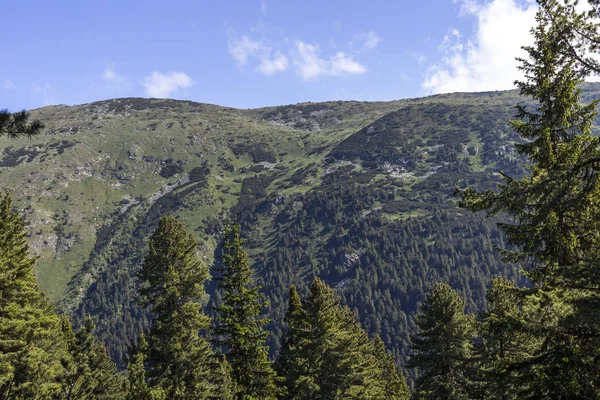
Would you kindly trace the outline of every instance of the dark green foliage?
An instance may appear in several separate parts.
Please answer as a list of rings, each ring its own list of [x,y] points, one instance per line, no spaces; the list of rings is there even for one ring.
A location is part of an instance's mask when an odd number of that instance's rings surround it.
[[[162,197],[149,207],[138,210],[131,206],[131,212],[114,215],[116,221],[106,225],[99,232],[95,247],[82,270],[89,274],[98,273],[96,281],[85,294],[90,302],[82,303],[73,317],[75,325],[81,325],[86,315],[92,315],[98,328],[98,336],[106,344],[112,359],[122,368],[126,367],[122,361],[126,358],[130,338],[136,337],[140,331],[149,326],[149,315],[137,302],[137,283],[132,277],[132,273],[140,270],[148,238],[158,226],[161,215],[171,213],[179,207],[188,206],[188,198],[203,191],[206,185],[206,176],[210,169],[206,166],[193,168],[190,172],[190,182],[180,190],[173,191]],[[78,278],[85,279],[85,277],[74,278],[74,287],[81,283]],[[108,268],[116,263],[120,264],[120,268]],[[76,296],[77,290],[69,296]],[[128,306],[123,308],[123,303]],[[94,272],[99,270],[103,273]]]
[[[265,143],[258,143],[250,145],[243,143],[237,143],[230,146],[232,150],[236,156],[240,156],[246,153],[250,155],[254,163],[266,162],[273,163],[277,162],[277,154],[274,150],[269,144]]]
[[[521,302],[522,295],[513,282],[501,277],[493,280],[490,288],[487,293],[488,311],[480,316],[480,322],[479,333],[482,339],[476,346],[475,352],[478,365],[478,382],[480,391],[484,394],[486,399],[519,399],[520,386],[516,381],[517,371],[511,368],[512,365],[529,359],[533,351],[534,342],[531,336],[519,331],[523,323],[523,316]]]
[[[29,122],[29,113],[24,110],[19,112],[11,113],[6,109],[0,110],[0,137],[5,135],[10,138],[14,138],[22,136],[26,136],[30,137],[39,134],[44,129],[44,125],[41,121],[37,120]]]
[[[163,166],[162,167],[159,173],[163,178],[169,178],[179,173],[183,172],[183,168],[179,163],[175,162],[172,161],[174,160],[167,160]]]
[[[8,193],[3,197],[0,192],[0,399],[46,399],[58,395],[61,386],[59,381],[63,373],[62,362],[69,357],[61,331],[61,320],[54,314],[54,310],[39,289],[32,271],[36,258],[31,256],[26,241],[26,234],[21,216],[12,210],[11,199]]]
[[[380,375],[379,379],[384,383],[384,398],[392,400],[401,400],[410,398],[410,393],[405,379],[400,370],[398,370],[393,357],[386,351],[385,344],[378,335],[374,341],[375,352],[374,353],[375,359],[379,366],[380,370]]]
[[[554,26],[542,6],[537,16],[538,25],[533,31],[536,41],[534,46],[526,47],[529,58],[521,60],[521,70],[526,74],[526,81],[516,83],[522,94],[539,102],[535,107],[517,106],[517,120],[512,122],[513,128],[529,142],[517,145],[517,150],[531,162],[530,172],[520,179],[514,179],[506,175],[499,191],[488,191],[480,193],[467,189],[463,194],[463,205],[473,210],[486,210],[493,215],[504,211],[514,218],[514,223],[501,225],[510,243],[516,245],[519,250],[505,255],[514,260],[534,261],[528,275],[537,282],[559,283],[556,279],[564,279],[570,268],[580,269],[581,262],[596,260],[600,237],[594,233],[600,231],[600,221],[595,217],[600,210],[595,200],[600,190],[600,183],[597,178],[597,169],[600,158],[599,138],[591,134],[591,126],[596,114],[597,100],[586,106],[580,104],[580,88],[583,77],[574,65],[574,61],[565,57],[560,51],[565,45],[560,27]]]
[[[62,317],[62,329],[71,359],[63,362],[65,371],[61,379],[62,387],[60,396],[61,400],[88,400],[99,399],[116,400],[125,398],[123,389],[124,383],[121,378],[117,376],[115,364],[110,360],[103,345],[98,342],[94,335],[94,325],[91,318],[87,318],[83,327],[79,332],[73,335],[71,325],[67,319]]]
[[[284,337],[282,350],[277,363],[278,371],[285,380],[286,399],[408,399],[406,383],[399,376],[392,358],[386,352],[381,341],[372,341],[361,327],[355,314],[348,308],[339,305],[339,299],[325,283],[316,278],[305,301],[301,302],[293,286],[290,290],[290,304],[286,315],[287,331]]]
[[[144,305],[149,308],[154,317],[147,337],[147,359],[139,361],[144,357],[139,355],[132,360],[136,372],[136,378],[132,384],[139,391],[145,390],[140,377],[139,365],[144,361],[146,382],[151,389],[160,389],[168,398],[181,399],[206,399],[216,394],[216,361],[210,344],[199,332],[210,327],[210,319],[201,312],[206,299],[204,283],[208,276],[208,267],[200,262],[197,257],[197,242],[174,217],[162,217],[149,243],[149,252],[144,261],[139,276],[143,283],[140,292]]]
[[[463,206],[473,210],[487,210],[490,214],[507,213],[513,222],[500,225],[510,243],[516,245],[515,250],[504,254],[507,259],[524,263],[527,267],[526,276],[531,280],[531,289],[521,291],[498,282],[491,290],[492,307],[483,325],[484,345],[484,371],[491,391],[500,386],[506,387],[506,397],[570,399],[598,398],[600,394],[600,322],[595,312],[599,303],[597,262],[600,258],[600,225],[598,220],[600,191],[600,140],[590,131],[596,116],[597,100],[583,106],[580,102],[580,86],[590,70],[590,66],[576,56],[577,49],[569,42],[586,30],[594,28],[596,24],[585,20],[585,14],[577,14],[571,3],[564,6],[555,0],[541,1],[536,18],[537,26],[532,30],[535,40],[534,45],[525,48],[529,58],[519,60],[526,79],[516,83],[522,95],[529,96],[537,102],[535,107],[517,106],[518,121],[512,121],[513,128],[529,142],[518,145],[517,149],[531,164],[528,174],[518,180],[503,174],[504,182],[497,191],[478,192],[470,189],[463,193]]]
[[[144,334],[142,333],[137,341],[137,345],[130,350],[131,355],[127,364],[128,379],[127,396],[127,400],[147,400],[145,399],[157,400],[165,398],[164,392],[160,389],[155,388],[151,389],[146,382],[146,363],[148,348],[148,343]]]
[[[217,268],[217,280],[222,293],[222,299],[216,310],[217,314],[216,323],[213,329],[216,344],[221,347],[226,358],[231,367],[231,373],[237,388],[236,398],[241,400],[260,399],[275,399],[277,393],[276,376],[271,363],[268,359],[268,347],[264,344],[268,333],[264,329],[264,325],[269,321],[260,317],[261,311],[265,308],[266,304],[260,293],[260,287],[254,284],[252,276],[252,270],[248,262],[246,253],[242,247],[243,242],[239,234],[239,226],[226,226],[224,233],[222,246],[223,254],[222,266]]]
[[[498,399],[535,399],[539,398],[572,399],[597,398],[593,384],[596,373],[593,347],[588,347],[595,341],[589,330],[582,332],[574,332],[562,327],[564,319],[573,311],[563,295],[553,291],[524,289],[516,287],[513,283],[503,278],[496,278],[487,294],[490,304],[489,311],[482,316],[481,333],[482,342],[478,344],[479,365],[482,387],[485,398]]]
[[[225,215],[237,217],[246,233],[248,253],[269,305],[265,312],[272,322],[265,327],[272,332],[268,339],[271,358],[279,351],[288,286],[294,283],[303,294],[315,274],[337,288],[344,303],[359,312],[362,325],[371,335],[379,334],[399,364],[403,364],[409,351],[411,333],[415,332],[413,315],[426,287],[437,281],[449,282],[467,299],[470,312],[483,306],[489,277],[500,274],[516,279],[515,267],[501,262],[493,247],[504,248],[503,238],[494,223],[457,209],[453,195],[456,187],[491,188],[499,178],[492,173],[501,167],[518,175],[523,172],[521,161],[512,150],[512,142],[520,138],[506,124],[512,110],[505,104],[515,102],[515,93],[502,92],[482,94],[462,94],[390,103],[326,103],[242,111],[185,103],[129,99],[101,102],[98,106],[111,109],[121,104],[149,111],[145,115],[164,112],[159,107],[166,107],[182,121],[193,119],[201,108],[202,124],[185,122],[183,136],[192,139],[200,130],[222,126],[214,138],[216,149],[177,148],[172,157],[192,166],[200,156],[207,166],[190,169],[190,183],[198,170],[203,185],[180,187],[157,199],[146,194],[123,214],[110,213],[110,222],[98,234],[96,245],[84,267],[70,283],[61,310],[77,310],[74,325],[81,326],[84,315],[93,315],[100,337],[118,363],[126,355],[127,338],[134,337],[148,324],[148,316],[134,304],[136,285],[131,279],[140,268],[146,240],[163,214],[181,215],[201,239],[201,245],[210,252]],[[415,163],[389,162],[408,178],[399,178],[385,168],[384,148],[372,147],[370,142],[393,143],[401,154],[409,154]],[[267,142],[280,161],[276,167],[258,165],[244,156]],[[280,121],[297,126],[331,127],[315,133],[290,130],[263,121],[276,122],[281,111]],[[160,170],[161,153],[141,157]],[[213,215],[195,219],[195,210],[202,210],[217,207]],[[239,174],[231,174],[231,148],[240,158],[233,161]],[[244,119],[249,115],[262,132],[254,132]],[[213,118],[236,120],[226,128]],[[339,146],[347,137],[355,147]],[[372,140],[365,128],[375,126]],[[467,148],[474,148],[478,156],[469,156]],[[210,286],[211,306],[217,298]],[[163,124],[149,138],[157,137]],[[144,119],[144,126],[157,122]],[[208,112],[218,108],[218,117]],[[128,116],[136,121],[139,113]],[[186,159],[187,150],[195,152]]]
[[[76,142],[64,140],[47,143],[45,150],[35,146],[18,148],[16,149],[11,146],[7,147],[1,150],[2,158],[0,161],[0,167],[14,167],[26,163],[30,163],[37,159],[42,162],[57,155],[63,154],[67,149],[71,148],[77,144]]]
[[[467,299],[469,310],[474,311],[485,302],[485,292],[489,276],[502,274],[518,280],[514,267],[500,262],[494,248],[505,248],[502,236],[493,221],[486,221],[483,217],[462,214],[446,203],[447,199],[434,191],[406,192],[379,189],[375,186],[340,185],[336,184],[288,199],[276,217],[279,229],[265,233],[253,229],[258,214],[251,209],[242,220],[244,229],[250,232],[248,246],[255,251],[255,268],[260,275],[271,306],[270,315],[274,315],[274,322],[268,327],[281,337],[282,325],[287,297],[282,281],[297,285],[300,292],[306,290],[306,281],[316,275],[338,289],[343,302],[358,311],[362,325],[370,334],[379,334],[399,363],[403,364],[410,345],[410,336],[415,330],[412,316],[428,283],[437,280],[449,282]],[[396,204],[409,215],[414,211],[417,215],[401,219],[390,220],[384,209],[378,211],[377,204]],[[271,252],[263,252],[266,242],[273,243]],[[453,184],[449,182],[447,191],[453,194]],[[274,354],[281,343],[273,342]]]
[[[282,347],[276,363],[276,369],[279,376],[283,378],[282,382],[286,394],[286,398],[291,399],[297,399],[301,398],[305,383],[304,377],[308,375],[310,366],[308,361],[303,353],[310,327],[307,314],[303,307],[295,286],[292,285],[289,290],[289,305],[284,319],[287,329],[282,341]]]
[[[416,319],[419,330],[418,334],[412,338],[412,349],[414,354],[409,362],[409,368],[418,368],[419,376],[416,381],[415,396],[419,399],[468,399],[472,384],[471,376],[474,371],[470,369],[470,362],[472,355],[472,340],[475,336],[474,323],[474,318],[464,313],[465,303],[458,293],[445,283],[437,283],[421,304]]]

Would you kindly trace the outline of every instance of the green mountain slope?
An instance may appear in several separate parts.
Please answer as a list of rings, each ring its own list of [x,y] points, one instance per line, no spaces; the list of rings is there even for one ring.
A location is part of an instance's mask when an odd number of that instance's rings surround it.
[[[269,300],[273,348],[277,347],[288,284],[295,283],[302,290],[315,274],[338,289],[344,300],[358,311],[367,330],[379,333],[400,362],[407,354],[414,310],[424,291],[436,280],[448,281],[468,297],[471,310],[481,304],[490,276],[501,274],[516,278],[514,267],[502,264],[493,248],[504,246],[501,234],[485,216],[469,214],[456,207],[455,188],[467,185],[483,188],[495,185],[498,169],[517,175],[524,172],[512,146],[519,139],[508,126],[518,94],[511,92],[444,95],[391,102],[343,102],[311,103],[251,110],[241,110],[184,101],[137,99],[116,99],[72,107],[56,106],[34,110],[31,115],[46,122],[46,134],[33,139],[0,140],[0,187],[9,189],[29,224],[30,244],[40,257],[36,273],[43,290],[76,322],[84,314],[92,314],[114,359],[121,360],[129,342],[146,323],[146,315],[136,306],[134,273],[144,256],[146,241],[162,214],[173,214],[198,234],[202,244],[200,251],[207,263],[215,263],[215,249],[224,220],[237,219],[241,224],[260,281]],[[585,98],[599,97],[600,85],[586,85]]]

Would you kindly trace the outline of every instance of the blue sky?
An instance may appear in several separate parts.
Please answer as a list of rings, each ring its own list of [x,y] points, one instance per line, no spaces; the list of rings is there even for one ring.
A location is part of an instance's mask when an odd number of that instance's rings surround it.
[[[118,97],[170,97],[244,108],[312,101],[339,100],[389,100],[449,92],[509,89],[519,76],[514,57],[520,54],[520,46],[529,43],[535,8],[531,0],[344,0],[285,0],[141,1],[19,0],[6,2],[0,15],[0,45],[4,52],[0,66],[0,108],[29,109],[52,104],[77,104]]]

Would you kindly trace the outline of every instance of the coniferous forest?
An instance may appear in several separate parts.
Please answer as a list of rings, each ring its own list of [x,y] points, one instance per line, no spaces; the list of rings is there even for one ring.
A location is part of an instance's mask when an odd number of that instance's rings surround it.
[[[214,266],[201,258],[198,234],[159,206],[151,210],[157,222],[147,237],[138,231],[105,232],[105,240],[122,240],[129,256],[143,259],[129,286],[113,279],[114,294],[135,299],[135,311],[120,309],[110,318],[101,318],[106,303],[125,304],[99,281],[89,289],[97,299],[71,314],[59,309],[42,293],[34,274],[36,259],[27,243],[26,219],[14,208],[9,187],[0,196],[0,399],[291,399],[598,399],[600,394],[600,137],[593,135],[598,100],[583,99],[581,87],[585,79],[600,72],[598,60],[600,1],[590,0],[590,10],[582,12],[571,1],[539,0],[533,44],[524,48],[528,57],[518,60],[525,78],[515,83],[524,101],[516,105],[516,118],[509,123],[520,139],[514,146],[524,165],[515,165],[517,160],[498,165],[499,183],[496,187],[462,185],[453,193],[465,215],[447,231],[433,232],[436,223],[409,219],[396,230],[386,229],[376,218],[367,223],[352,219],[394,194],[345,185],[332,179],[333,191],[306,194],[305,208],[281,217],[292,228],[271,238],[282,250],[250,257],[247,250],[256,246],[250,233],[260,229],[260,204],[253,203],[250,195],[264,187],[261,176],[242,181],[247,202],[239,201],[234,223],[214,223],[211,228],[220,241]],[[309,248],[332,265],[359,242],[364,252],[348,262],[362,265],[353,291],[326,284],[328,276],[345,274],[305,258]],[[28,113],[0,112],[0,134],[14,139],[39,135],[45,121],[31,120]],[[398,263],[426,272],[429,265],[441,266],[429,276],[447,278],[428,286],[426,278],[373,267]],[[291,285],[283,265],[302,261],[308,285]],[[334,231],[327,249],[312,249],[310,234],[320,228]],[[432,209],[431,222],[457,217],[446,210]],[[347,155],[357,147],[353,136],[337,150]],[[189,185],[201,184],[206,171],[197,167]],[[405,320],[399,307],[416,310],[413,325]],[[432,243],[424,247],[413,233],[426,232]],[[404,291],[408,278],[424,295]],[[487,284],[485,294],[463,290]],[[409,349],[406,359],[397,349],[404,346]],[[256,270],[267,271],[259,284]],[[181,167],[173,163],[164,174]],[[488,275],[472,273],[477,266]],[[459,161],[453,174],[461,174]],[[392,201],[386,206],[406,206]]]

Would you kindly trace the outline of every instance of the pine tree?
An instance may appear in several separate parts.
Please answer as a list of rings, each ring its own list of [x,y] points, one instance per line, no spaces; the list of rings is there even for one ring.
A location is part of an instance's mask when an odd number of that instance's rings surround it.
[[[63,363],[65,371],[61,379],[62,387],[60,398],[64,400],[109,399],[123,399],[123,383],[116,373],[116,366],[109,358],[103,345],[97,342],[94,336],[94,324],[90,317],[86,318],[84,325],[77,334],[73,334],[71,325],[67,319],[62,317],[62,330],[72,359]]]
[[[500,225],[510,243],[517,246],[517,250],[505,253],[509,261],[525,261],[531,265],[526,275],[537,284],[578,286],[584,280],[598,281],[597,271],[587,266],[598,258],[600,246],[600,220],[596,217],[600,211],[600,181],[597,176],[600,165],[600,139],[592,135],[591,126],[596,114],[597,100],[585,106],[580,104],[580,85],[586,73],[576,66],[575,61],[562,54],[566,44],[562,27],[553,25],[543,2],[537,17],[537,26],[533,31],[536,44],[525,48],[530,58],[520,60],[526,80],[516,82],[521,94],[536,101],[536,106],[517,105],[517,121],[510,121],[514,128],[527,142],[517,145],[517,151],[530,161],[530,173],[520,179],[513,179],[505,175],[499,191],[476,192],[468,189],[464,191],[462,205],[472,210],[486,210],[491,214],[507,212],[515,222]]]
[[[562,1],[552,0],[538,0],[541,10],[544,11],[547,17],[560,33],[565,45],[560,48],[560,52],[566,57],[575,61],[578,69],[586,73],[600,73],[600,63],[594,56],[600,49],[600,35],[599,31],[600,25],[598,21],[600,16],[600,0],[586,0],[590,7],[585,11],[578,6],[580,2],[569,0]]]
[[[468,399],[471,388],[470,372],[470,360],[472,356],[472,340],[474,336],[474,319],[464,313],[465,303],[458,293],[445,283],[437,283],[420,305],[416,320],[419,331],[418,335],[412,337],[412,345],[413,355],[408,364],[409,368],[417,368],[419,373],[415,389],[416,399]]]
[[[23,136],[27,136],[29,137],[34,136],[40,133],[44,127],[44,125],[40,120],[35,120],[30,123],[29,120],[29,113],[24,110],[16,113],[10,113],[8,110],[4,109],[0,111],[0,137],[5,135],[11,138],[15,138]]]
[[[386,354],[382,343],[373,342],[360,326],[356,314],[347,307],[340,306],[338,297],[329,286],[316,277],[305,301],[301,303],[294,287],[290,288],[290,304],[286,317],[288,328],[284,338],[282,350],[278,360],[278,368],[286,383],[287,395],[286,399],[391,399],[400,399],[409,398],[406,385],[399,377],[392,359]]]
[[[301,300],[294,285],[289,288],[289,305],[284,320],[287,326],[287,329],[282,341],[282,347],[277,362],[276,367],[278,375],[283,378],[282,382],[288,399],[300,399],[303,392],[312,391],[304,387],[305,382],[299,378],[304,376],[308,376],[308,361],[302,353],[310,332],[310,326],[308,322],[308,317],[302,306]]]
[[[595,311],[600,305],[600,276],[597,265],[600,255],[600,188],[600,140],[592,135],[591,127],[596,115],[597,100],[585,106],[580,104],[580,84],[592,68],[574,55],[571,40],[590,26],[570,5],[563,7],[555,0],[542,0],[536,17],[537,25],[532,31],[535,41],[533,46],[525,47],[528,58],[519,60],[526,80],[516,83],[522,95],[535,100],[535,106],[517,106],[519,120],[511,123],[526,142],[517,146],[518,152],[528,158],[530,172],[521,179],[513,179],[505,175],[500,190],[481,193],[470,190],[464,191],[462,205],[472,210],[487,210],[490,214],[507,213],[514,222],[500,225],[515,250],[504,254],[507,260],[521,262],[527,266],[526,275],[531,281],[534,290],[522,292],[527,298],[519,300],[523,305],[524,323],[518,327],[520,335],[530,335],[540,342],[531,358],[511,367],[524,376],[534,376],[536,385],[527,385],[530,395],[548,398],[592,398],[600,395],[599,363],[600,355],[600,319]]]
[[[260,399],[268,400],[276,398],[278,390],[276,382],[277,378],[271,362],[268,358],[268,347],[264,344],[268,334],[264,329],[264,325],[269,321],[260,317],[261,311],[265,308],[266,304],[259,291],[261,287],[254,285],[252,277],[252,270],[248,262],[247,256],[242,246],[243,242],[239,234],[239,226],[229,226],[225,228],[222,246],[223,250],[223,265],[217,268],[219,287],[222,291],[222,303],[216,307],[217,316],[215,325],[213,329],[216,344],[222,348],[228,362],[231,366],[231,373],[238,390],[236,398],[241,400]]]
[[[159,388],[150,388],[146,381],[146,374],[145,370],[148,348],[148,343],[145,334],[142,333],[138,339],[137,345],[130,349],[130,358],[127,363],[128,381],[127,395],[126,400],[162,400],[166,399],[165,392]]]
[[[218,396],[214,396],[213,399],[217,400],[235,400],[238,392],[236,384],[233,379],[232,374],[231,366],[228,362],[225,356],[222,357],[218,365],[219,369],[217,383],[218,381]]]
[[[531,360],[539,344],[532,335],[526,333],[524,329],[525,323],[523,309],[524,296],[514,283],[505,278],[500,277],[492,280],[492,284],[487,293],[488,310],[481,315],[480,331],[481,341],[476,348],[480,382],[485,399],[516,399],[526,391],[527,383],[522,378],[527,375],[524,371],[518,370],[515,366]]]
[[[397,368],[396,364],[392,356],[387,353],[384,343],[378,335],[374,341],[374,345],[375,351],[374,355],[380,369],[380,375],[379,379],[385,384],[385,399],[394,400],[406,400],[410,398],[410,393],[405,379],[401,372]]]
[[[8,193],[3,197],[0,193],[0,399],[45,399],[57,395],[61,387],[59,381],[63,371],[61,362],[69,357],[61,331],[61,321],[55,314],[53,308],[41,292],[34,278],[33,269],[35,258],[30,255],[26,240],[26,234],[22,218],[12,210],[11,199]]]
[[[150,239],[149,252],[144,260],[139,276],[143,284],[140,290],[144,304],[155,316],[147,336],[148,348],[145,363],[145,377],[151,389],[161,389],[169,399],[206,399],[216,394],[217,386],[217,371],[214,353],[208,340],[199,334],[210,327],[210,319],[202,311],[206,298],[204,284],[208,276],[208,268],[198,260],[196,240],[186,232],[186,228],[173,217],[163,217]],[[139,380],[135,386],[143,385],[142,384]]]

